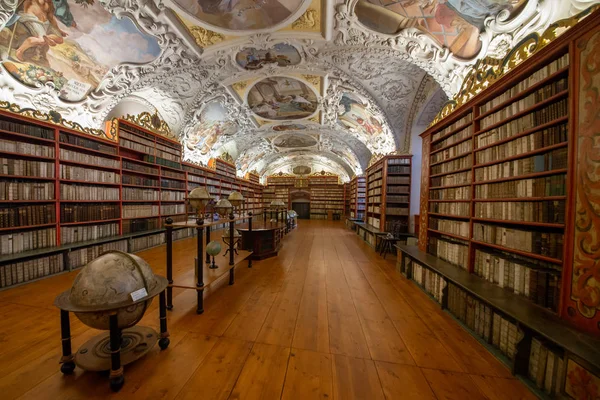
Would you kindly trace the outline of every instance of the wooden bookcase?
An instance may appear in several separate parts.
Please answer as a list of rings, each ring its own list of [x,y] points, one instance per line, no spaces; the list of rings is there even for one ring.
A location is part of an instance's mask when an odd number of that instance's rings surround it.
[[[366,217],[365,222],[377,230],[389,232],[408,232],[409,221],[410,199],[411,155],[401,156],[392,155],[383,157],[367,169],[366,174]]]
[[[364,220],[365,213],[366,207],[366,177],[362,176],[355,176],[350,183],[350,217],[362,220]]]
[[[0,112],[0,157],[3,161],[0,176],[0,198],[2,219],[0,223],[0,288],[8,287],[79,268],[108,249],[135,252],[164,243],[164,218],[170,217],[177,221],[186,221],[191,210],[186,209],[187,192],[195,187],[206,186],[217,196],[226,196],[233,190],[241,191],[248,200],[243,211],[262,212],[262,186],[259,182],[236,178],[234,165],[219,160],[214,161],[214,169],[181,162],[181,144],[123,120],[114,120],[107,124],[107,132],[115,133],[119,139],[113,141],[8,113]],[[174,231],[174,238],[179,239],[193,235],[193,229],[184,228]]]
[[[353,198],[351,188],[351,183],[349,182],[344,184],[344,216],[350,216],[351,211],[350,211]]]
[[[419,248],[399,246],[399,269],[417,283],[483,342],[541,397],[575,396],[575,373],[600,383],[600,278],[591,271],[598,268],[600,232],[600,188],[597,170],[600,152],[596,139],[599,106],[595,103],[600,70],[591,59],[600,46],[600,13],[596,12],[422,134],[423,146]]]

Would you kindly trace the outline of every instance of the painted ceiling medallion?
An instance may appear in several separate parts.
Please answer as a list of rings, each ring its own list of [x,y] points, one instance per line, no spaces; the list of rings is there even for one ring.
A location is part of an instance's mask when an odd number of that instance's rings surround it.
[[[360,22],[368,28],[380,33],[394,35],[407,28],[417,28],[427,33],[442,46],[449,49],[457,58],[471,59],[478,54],[482,46],[480,34],[484,29],[484,22],[487,17],[497,15],[501,12],[516,13],[527,0],[480,0],[476,1],[450,0],[443,1],[437,0],[418,1],[414,0],[358,0],[354,10]]]
[[[298,51],[294,46],[281,43],[279,43],[271,48],[264,50],[258,50],[255,48],[247,48],[240,52],[236,56],[236,61],[239,66],[247,70],[256,70],[261,68],[265,65],[275,63],[281,67],[292,65],[298,65],[301,61],[301,57]]]
[[[0,58],[5,69],[15,78],[27,86],[36,87],[51,83],[57,91],[62,100],[73,102],[81,101],[101,84],[103,78],[112,67],[124,62],[147,63],[157,58],[161,51],[156,38],[140,32],[132,21],[127,18],[118,19],[104,8],[100,1],[86,0],[64,0],[59,2],[60,6],[39,6],[37,2],[25,1],[20,3],[15,12],[0,32]]]
[[[249,90],[247,102],[249,106],[256,115],[262,118],[272,120],[292,120],[305,118],[311,116],[316,110],[318,105],[316,93],[308,86],[304,83],[293,78],[285,77],[279,77],[265,78],[257,83]]]
[[[307,126],[302,124],[286,124],[284,125],[277,125],[272,128],[275,131],[286,131],[303,130],[307,129]]]
[[[259,1],[253,0],[173,0],[173,2],[190,15],[209,25],[229,31],[240,31],[244,32],[259,31],[275,27],[290,20],[293,16],[301,10],[302,6],[307,0],[263,0]]]
[[[316,146],[318,142],[312,137],[307,135],[291,134],[285,134],[276,137],[272,143],[276,146],[282,148],[304,148],[309,147]]]
[[[311,173],[312,171],[311,167],[303,165],[294,166],[292,170],[294,174],[299,175],[307,175]]]

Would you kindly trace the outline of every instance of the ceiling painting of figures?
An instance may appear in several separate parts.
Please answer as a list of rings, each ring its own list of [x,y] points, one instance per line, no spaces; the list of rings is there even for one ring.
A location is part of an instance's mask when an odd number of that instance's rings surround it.
[[[293,148],[302,148],[316,146],[318,142],[312,137],[307,135],[291,134],[285,134],[276,137],[272,142],[275,146],[286,149]]]
[[[305,0],[172,0],[181,8],[191,15],[208,24],[218,28],[234,31],[247,31],[268,29],[284,22],[300,9]]]
[[[383,126],[380,120],[368,110],[366,102],[356,95],[349,93],[344,93],[340,101],[340,112],[338,115],[338,121],[341,125],[355,130],[359,132],[364,136],[368,138],[374,138],[383,134],[384,133]]]
[[[304,83],[294,78],[284,77],[278,77],[266,78],[256,83],[250,90],[248,94],[248,105],[256,115],[262,118],[270,120],[290,120],[306,118],[310,116],[316,111],[318,103],[316,93],[308,86]]]
[[[152,36],[141,33],[128,18],[118,19],[106,11],[99,0],[26,0],[20,2],[15,12],[0,33],[0,55],[4,68],[14,77],[26,85],[36,87],[48,83],[52,83],[64,101],[80,101],[99,85],[106,73],[114,66],[124,62],[147,63],[159,56],[161,50],[156,39]]]
[[[474,1],[462,0],[359,0],[355,8],[355,12],[360,22],[369,28],[384,34],[395,34],[406,28],[416,28],[426,32],[442,46],[447,47],[456,57],[469,59],[474,57],[481,50],[481,42],[479,36],[484,26],[485,17],[496,15],[505,9],[515,14],[527,0],[478,0]]]
[[[239,66],[247,70],[256,70],[262,68],[264,65],[276,63],[278,66],[283,67],[291,65],[296,65],[300,63],[301,57],[297,49],[291,45],[280,43],[269,49],[263,50],[258,50],[254,48],[247,48],[240,52],[236,56],[236,61]]]

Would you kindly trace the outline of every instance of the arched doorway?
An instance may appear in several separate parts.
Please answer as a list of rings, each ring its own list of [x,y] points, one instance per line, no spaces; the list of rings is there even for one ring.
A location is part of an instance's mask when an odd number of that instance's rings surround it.
[[[292,209],[298,213],[298,219],[310,219],[310,192],[302,190],[297,190],[299,191],[291,192],[290,194],[292,205]]]

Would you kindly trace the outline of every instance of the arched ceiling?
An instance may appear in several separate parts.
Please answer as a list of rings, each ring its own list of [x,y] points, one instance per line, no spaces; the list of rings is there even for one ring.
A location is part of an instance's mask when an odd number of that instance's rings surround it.
[[[0,100],[46,111],[57,110],[63,117],[87,127],[101,128],[106,118],[156,110],[183,142],[185,160],[206,164],[209,159],[226,152],[234,158],[239,176],[255,169],[260,174],[328,171],[347,179],[364,171],[374,154],[408,153],[412,128],[429,124],[445,100],[457,92],[469,68],[484,55],[500,57],[527,34],[544,30],[552,22],[571,15],[598,1],[588,0],[163,0],[46,0],[50,10],[44,14],[28,2],[0,0],[0,53],[3,68],[0,73]]]

